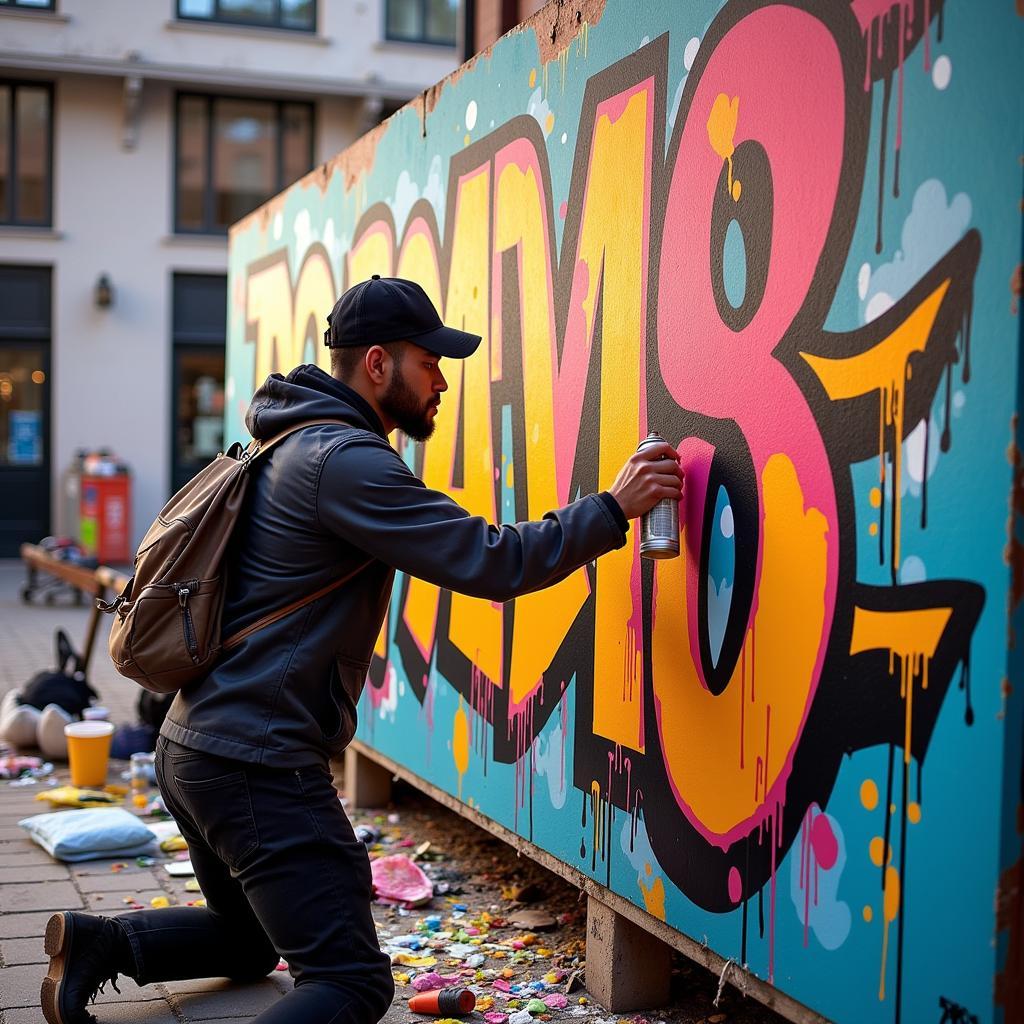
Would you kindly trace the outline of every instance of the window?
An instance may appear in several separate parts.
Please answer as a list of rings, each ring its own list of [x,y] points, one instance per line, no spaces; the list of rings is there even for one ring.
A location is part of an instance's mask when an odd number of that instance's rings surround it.
[[[177,0],[177,11],[179,19],[312,32],[316,31],[316,0]]]
[[[313,108],[311,104],[179,94],[177,106],[176,187],[175,230],[179,232],[219,233],[310,170],[313,162]]]
[[[0,0],[0,9],[5,8],[18,8],[32,10],[54,10],[54,0]]]
[[[52,94],[50,85],[22,82],[0,82],[0,224],[43,226],[51,223]]]
[[[172,317],[173,328],[171,493],[175,493],[220,452],[223,444],[226,316],[227,312],[227,281],[224,275],[174,273],[172,287],[173,294]]]
[[[426,43],[448,46],[454,46],[456,41],[456,22],[459,5],[458,0],[386,0],[386,18],[385,35],[387,39],[396,41]]]

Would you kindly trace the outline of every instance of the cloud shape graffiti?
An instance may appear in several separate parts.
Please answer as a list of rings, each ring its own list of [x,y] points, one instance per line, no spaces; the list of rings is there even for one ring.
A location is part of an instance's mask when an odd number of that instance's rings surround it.
[[[826,813],[813,814],[813,804],[805,823],[811,834],[806,844],[794,844],[790,854],[790,894],[801,925],[811,930],[824,949],[832,951],[839,948],[846,940],[849,934],[852,920],[849,905],[844,901],[837,899],[837,891],[846,862],[845,838],[837,819]]]
[[[901,249],[895,253],[892,261],[882,264],[871,273],[862,298],[861,312],[864,323],[876,319],[900,298],[947,252],[962,238],[971,220],[972,207],[970,198],[964,193],[959,193],[948,203],[945,186],[938,179],[928,179],[919,186],[914,196],[912,208],[903,225],[901,233]]]
[[[420,198],[427,200],[433,208],[438,224],[439,231],[444,232],[444,218],[445,188],[442,178],[442,164],[440,155],[435,154],[430,164],[425,186],[421,189],[406,169],[402,170],[396,183],[394,196],[388,200],[392,211],[396,230],[400,236],[404,229],[411,209]]]
[[[553,119],[551,110],[547,100],[543,96],[543,91],[541,87],[537,87],[532,93],[528,104],[527,113],[537,120],[545,136],[549,135],[553,124]]]

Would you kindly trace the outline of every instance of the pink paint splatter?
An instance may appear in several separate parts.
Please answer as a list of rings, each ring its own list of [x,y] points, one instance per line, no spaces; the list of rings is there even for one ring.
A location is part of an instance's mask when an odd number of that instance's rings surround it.
[[[563,200],[559,207],[559,217],[564,220],[567,214],[567,202]]]
[[[528,794],[532,789],[536,768],[535,756],[536,752],[534,728],[534,700],[543,680],[539,680],[537,685],[528,697],[519,705],[509,704],[507,730],[508,739],[513,741],[515,762],[514,799],[514,830],[518,831],[518,809],[525,806]],[[529,752],[529,765],[525,762]]]
[[[742,897],[742,882],[740,874],[737,868],[733,866],[729,869],[728,880],[728,891],[730,900],[735,904],[739,903]]]
[[[811,904],[818,905],[818,869],[827,871],[836,865],[838,857],[838,841],[830,820],[813,802],[808,809],[801,826],[800,887],[804,893],[803,923],[804,927],[803,943],[805,947],[809,945],[809,921]]]
[[[830,870],[836,863],[838,856],[838,842],[827,815],[820,814],[814,819],[811,830],[811,844],[819,865],[823,870]]]

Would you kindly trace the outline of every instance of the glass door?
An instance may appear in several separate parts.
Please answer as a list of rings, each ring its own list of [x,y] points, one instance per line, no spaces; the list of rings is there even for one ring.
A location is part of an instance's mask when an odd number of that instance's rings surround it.
[[[21,543],[39,541],[50,532],[50,279],[49,268],[0,267],[0,557],[17,557]]]
[[[19,344],[0,344],[0,493],[3,497],[0,513],[0,557],[17,556],[19,544],[25,541],[38,542],[49,530],[49,487],[48,456],[49,358],[48,345]]]

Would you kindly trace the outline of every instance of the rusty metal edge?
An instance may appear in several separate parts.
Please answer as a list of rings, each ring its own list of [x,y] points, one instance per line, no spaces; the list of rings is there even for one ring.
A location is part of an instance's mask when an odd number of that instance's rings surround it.
[[[509,844],[520,854],[524,854],[621,915],[719,976],[729,967],[726,982],[796,1024],[831,1024],[830,1020],[745,969],[735,962],[722,957],[706,945],[682,933],[563,861],[478,811],[361,741],[353,740],[348,747],[390,771],[395,776],[413,785],[443,805]]]

